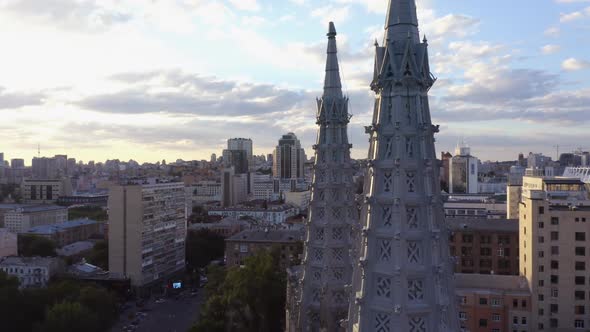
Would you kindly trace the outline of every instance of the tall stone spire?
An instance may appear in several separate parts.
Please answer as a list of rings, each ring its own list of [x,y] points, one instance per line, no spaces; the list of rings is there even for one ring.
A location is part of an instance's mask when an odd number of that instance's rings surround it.
[[[434,135],[439,128],[432,125],[428,100],[428,91],[436,81],[430,72],[426,40],[419,42],[415,0],[390,0],[386,23],[386,37],[382,46],[376,45],[375,72],[371,88],[376,94],[372,125],[365,127],[370,140],[364,191],[365,198],[361,214],[361,234],[358,245],[359,252],[353,275],[352,289],[353,293],[349,315],[349,331],[378,332],[434,332],[459,331],[453,283],[453,274],[448,245],[448,231],[445,223],[440,193],[439,174],[434,144]]]
[[[350,252],[351,242],[351,227],[358,223],[358,214],[354,198],[353,170],[350,155],[351,145],[348,140],[347,127],[350,117],[348,110],[348,98],[342,94],[337,55],[334,24],[330,22],[329,29],[325,79],[323,96],[317,100],[317,122],[319,128],[315,150],[315,163],[313,173],[312,192],[304,251],[303,272],[301,280],[301,299],[297,331],[344,331],[349,304],[352,269],[352,261]]]

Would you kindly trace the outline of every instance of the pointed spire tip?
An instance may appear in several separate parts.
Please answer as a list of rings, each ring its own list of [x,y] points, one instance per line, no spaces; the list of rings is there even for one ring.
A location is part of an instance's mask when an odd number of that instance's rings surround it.
[[[328,36],[330,37],[335,36],[337,35],[334,23],[333,22],[329,22],[329,31],[327,35]]]

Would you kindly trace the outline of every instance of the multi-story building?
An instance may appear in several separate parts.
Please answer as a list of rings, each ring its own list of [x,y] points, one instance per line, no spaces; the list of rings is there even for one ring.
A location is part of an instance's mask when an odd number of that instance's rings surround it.
[[[451,256],[455,256],[455,273],[461,273],[515,275],[519,274],[518,220],[467,218],[445,218],[452,233],[449,242]]]
[[[462,332],[521,332],[536,331],[531,322],[531,294],[525,279],[521,276],[462,274],[455,274],[456,294],[460,300],[459,311],[460,328]]]
[[[226,168],[233,167],[236,174],[243,174],[248,173],[249,169],[249,159],[245,150],[232,150],[226,149],[228,150],[223,150],[223,163]]]
[[[49,204],[54,203],[58,200],[60,196],[72,196],[72,189],[70,179],[25,179],[21,184],[23,199],[23,203],[44,204]]]
[[[283,224],[288,218],[298,214],[298,208],[289,204],[284,204],[276,205],[272,204],[265,208],[263,207],[253,207],[239,206],[223,208],[210,208],[208,211],[208,215],[213,216],[218,216],[238,218],[243,217],[249,217],[261,222],[268,224]]]
[[[262,250],[270,250],[277,247],[280,251],[280,265],[283,269],[299,263],[301,258],[303,244],[304,232],[297,230],[284,230],[253,229],[249,230],[245,230],[226,239],[225,240],[225,255],[226,263],[228,267],[243,265],[246,258],[253,255]]]
[[[309,208],[311,197],[311,190],[299,190],[297,191],[290,191],[284,193],[285,202],[294,206],[299,209],[299,213],[303,214],[307,214],[307,211]]]
[[[227,142],[227,150],[241,150],[246,152],[246,156],[248,160],[251,160],[253,155],[253,144],[251,139],[247,138],[230,138]],[[224,158],[225,160],[225,155]]]
[[[275,149],[273,156],[273,175],[275,178],[286,179],[302,179],[305,177],[304,172],[304,164],[306,160],[306,156],[304,150],[301,146],[300,141],[294,133],[289,133],[282,136],[278,144]]]
[[[59,272],[63,269],[63,264],[60,259],[47,257],[7,257],[0,261],[0,270],[2,270],[9,275],[18,278],[21,288],[46,287],[51,277]]]
[[[192,224],[188,227],[189,231],[193,231],[208,230],[225,238],[232,236],[238,233],[251,227],[251,222],[246,220],[242,220],[231,217],[227,217],[218,222],[198,223]]]
[[[185,263],[185,242],[187,226],[187,212],[184,183],[163,183],[159,184],[121,185],[110,187],[109,204],[109,272],[121,273],[130,278],[133,286],[145,286],[167,278],[184,269]]]
[[[0,228],[0,258],[8,256],[15,256],[18,254],[17,239],[17,235],[11,232],[4,228]]]
[[[471,218],[494,219],[506,219],[506,203],[501,200],[501,197],[492,195],[454,195],[445,196],[444,207],[446,217],[458,218],[463,217]]]
[[[536,331],[564,331],[587,330],[590,326],[589,312],[590,288],[590,280],[587,275],[590,268],[590,247],[589,243],[590,231],[590,201],[584,184],[579,178],[547,177],[533,177],[525,176],[523,180],[522,197],[519,208],[520,274],[526,277],[532,296],[532,313],[531,326]]]
[[[199,205],[211,201],[221,201],[222,186],[220,181],[210,181],[200,181],[186,188],[189,190],[189,197],[191,200],[193,205]]]
[[[94,235],[99,235],[100,231],[99,223],[95,221],[85,218],[87,219],[81,219],[68,221],[56,224],[44,225],[33,227],[22,233],[24,235],[31,235],[44,237],[54,241],[57,247],[62,247],[72,243],[89,239]]]
[[[221,178],[221,202],[222,206],[226,207],[230,207],[238,204],[247,200],[248,196],[248,174],[236,174],[235,170],[232,166],[231,168],[225,168],[222,173]]]
[[[474,194],[478,192],[478,170],[479,160],[471,155],[469,147],[463,144],[456,147],[455,156],[450,159],[449,166],[449,193],[469,193]]]
[[[39,157],[34,157],[32,160],[32,174],[33,178],[38,179],[54,179],[58,178],[59,174],[58,165],[56,158]]]
[[[50,225],[65,222],[68,218],[68,211],[66,207],[51,205],[14,205],[12,209],[6,210],[4,213],[4,227],[14,233],[22,233],[28,231],[30,228],[43,225]]]

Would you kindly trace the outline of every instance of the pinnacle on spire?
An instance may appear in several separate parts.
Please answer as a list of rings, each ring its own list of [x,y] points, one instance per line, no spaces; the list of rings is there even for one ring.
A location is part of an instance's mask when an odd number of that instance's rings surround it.
[[[415,0],[389,0],[388,11],[386,18],[385,29],[386,30],[385,37],[385,41],[389,40],[390,42],[404,40],[409,36],[415,43],[419,43],[418,20],[417,21],[416,5]]]
[[[333,22],[329,22],[329,30],[327,34],[328,38],[327,55],[325,74],[324,87],[324,97],[332,96],[337,97],[341,97],[342,95],[341,81],[339,72],[339,68],[337,54],[336,37],[337,33]]]

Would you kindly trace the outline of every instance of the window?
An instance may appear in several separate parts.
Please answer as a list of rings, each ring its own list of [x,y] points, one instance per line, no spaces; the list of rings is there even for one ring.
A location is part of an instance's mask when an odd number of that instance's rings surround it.
[[[575,327],[578,328],[584,328],[584,320],[575,320]]]
[[[518,326],[518,318],[519,317],[515,316],[513,318],[513,324],[517,324]]]
[[[473,241],[473,235],[465,234],[463,235],[462,236],[462,241],[465,243],[472,243]]]
[[[576,232],[575,235],[575,240],[578,241],[585,241],[585,232]]]
[[[578,256],[585,256],[585,247],[575,247],[575,255]]]
[[[559,278],[557,275],[551,275],[550,280],[551,278],[551,283],[554,284],[558,284]]]
[[[486,305],[488,304],[487,299],[488,298],[480,298],[479,300],[479,304],[482,305]]]
[[[543,258],[544,256],[544,252],[542,251],[538,251],[538,256],[539,258]]]
[[[538,228],[544,228],[544,222],[538,222]]]
[[[495,313],[491,315],[493,316],[492,317],[491,320],[495,322],[499,322],[500,320],[500,315]]]
[[[521,302],[521,306],[524,308],[526,308],[527,304],[527,301],[526,300],[522,300]]]
[[[487,235],[484,235],[480,236],[480,242],[486,244],[492,243],[491,242],[491,236]]]
[[[544,265],[539,265],[538,268],[538,272],[544,272]]]
[[[553,298],[557,298],[558,296],[558,289],[556,288],[552,288],[551,291],[551,295]]]
[[[538,323],[538,330],[544,330],[544,326],[543,323]]]
[[[558,304],[550,304],[550,312],[553,313],[558,313]]]
[[[521,320],[521,324],[523,325],[527,325],[527,321],[526,317],[522,317]]]
[[[585,292],[583,291],[575,291],[575,300],[585,300]]]
[[[482,327],[486,327],[487,325],[487,319],[480,319],[479,322],[479,326]]]
[[[544,287],[544,281],[543,279],[539,279],[538,282],[538,286],[540,287]]]
[[[502,235],[503,236],[498,236],[498,244],[502,244],[506,245],[510,244],[510,238],[511,237]]]
[[[553,328],[557,328],[558,326],[558,320],[555,318],[551,318],[550,321],[550,327]]]
[[[575,264],[575,270],[580,271],[585,271],[585,262],[581,261],[576,261]]]
[[[538,238],[538,242],[540,243],[544,243],[544,237],[543,236],[539,236]]]
[[[554,260],[552,260],[551,263],[551,269],[558,269],[559,267],[559,262]]]
[[[551,241],[555,241],[559,240],[559,233],[555,231],[552,231],[551,234]]]
[[[494,306],[501,306],[502,304],[502,299],[498,298],[492,298],[491,301],[491,305]]]
[[[497,251],[497,255],[500,257],[504,257],[504,252],[505,254],[504,248],[498,248]]]
[[[480,251],[480,255],[483,256],[491,256],[491,248],[481,248]]]
[[[461,296],[461,301],[459,302],[463,305],[467,304],[467,299],[464,295],[462,298]]]
[[[586,314],[585,313],[585,306],[583,305],[579,305],[575,306],[575,314],[580,315]]]
[[[544,314],[544,310],[543,308],[539,308],[538,310],[538,314],[539,316],[543,316]]]
[[[538,294],[538,301],[544,301],[544,295],[542,294]]]
[[[542,206],[538,208],[539,214],[544,214],[544,207]]]
[[[559,255],[559,247],[557,246],[552,246],[551,249],[551,254],[554,255]]]
[[[583,276],[576,276],[575,279],[575,284],[578,285],[585,285],[585,277]]]
[[[459,312],[459,319],[461,320],[465,320],[467,319],[466,314],[465,312]]]
[[[559,223],[559,218],[557,217],[551,217],[551,225],[558,225]]]
[[[518,306],[518,300],[514,299],[513,302],[513,308],[517,308]]]

